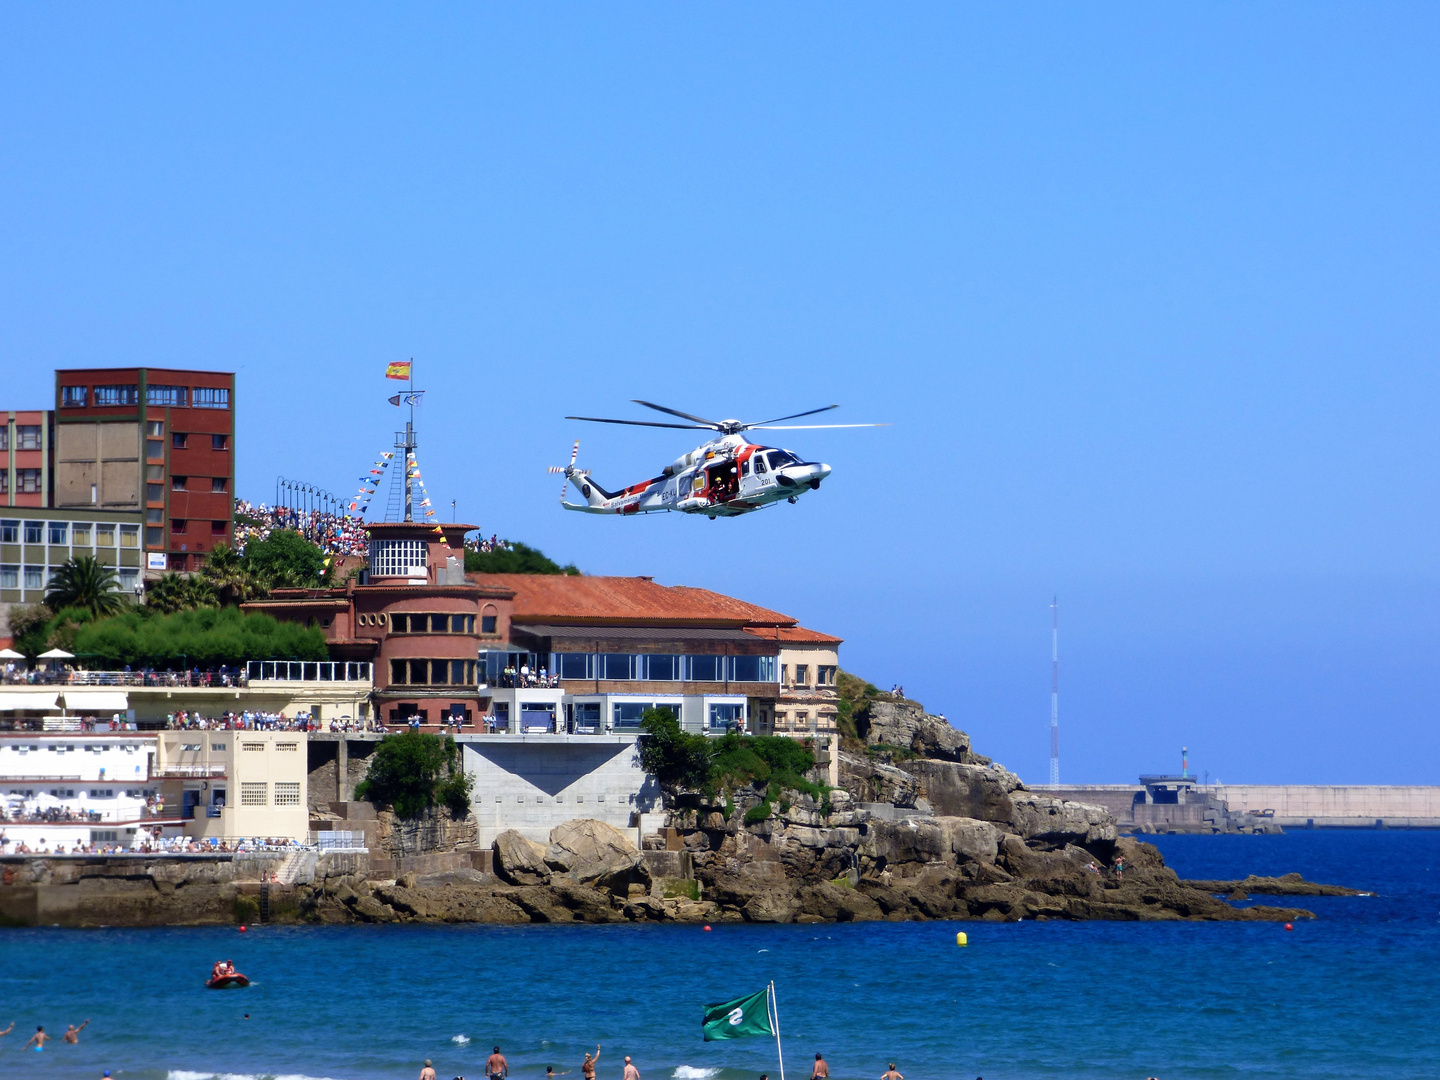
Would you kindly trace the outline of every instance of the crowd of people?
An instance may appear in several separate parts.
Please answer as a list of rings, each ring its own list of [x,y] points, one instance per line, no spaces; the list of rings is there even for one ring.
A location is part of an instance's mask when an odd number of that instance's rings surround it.
[[[488,553],[492,551],[507,551],[511,549],[510,542],[499,539],[497,534],[493,534],[490,538],[479,537],[465,540],[464,545],[467,550],[483,553]]]
[[[276,713],[254,710],[245,710],[238,713],[228,711],[216,717],[208,717],[195,710],[179,710],[166,716],[166,728],[170,730],[231,730],[300,731],[319,730],[318,725],[312,721],[308,713],[301,713],[289,718],[284,712]]]
[[[500,677],[500,686],[504,688],[555,688],[560,686],[560,675],[551,674],[544,665],[532,670],[527,663],[522,663],[518,668],[508,665],[503,670]]]
[[[235,548],[242,553],[250,540],[265,540],[273,531],[288,530],[298,531],[331,555],[365,555],[368,550],[368,540],[362,518],[317,510],[303,511],[283,506],[268,506],[263,501],[257,505],[238,498],[235,502]]]
[[[78,669],[59,663],[27,669],[13,660],[7,662],[0,671],[0,682],[13,685],[135,686],[140,687],[248,687],[248,677],[245,669],[238,667],[222,667],[206,671],[195,668],[191,670],[162,670],[146,667],[137,670],[128,665],[119,671],[97,671]]]
[[[137,833],[135,846],[128,848],[114,841],[98,844],[77,840],[68,844],[63,841],[48,842],[43,836],[33,846],[25,840],[11,841],[0,828],[0,854],[23,855],[108,855],[131,854],[202,854],[286,851],[302,847],[297,841],[286,838],[263,837],[223,839],[217,838],[196,838],[185,836],[162,837],[158,827],[151,832],[147,830]]]

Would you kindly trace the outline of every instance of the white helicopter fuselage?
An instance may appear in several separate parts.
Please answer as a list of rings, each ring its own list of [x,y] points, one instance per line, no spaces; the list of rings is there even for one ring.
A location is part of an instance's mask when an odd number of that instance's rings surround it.
[[[738,516],[784,500],[794,503],[800,494],[816,489],[832,470],[827,464],[803,461],[789,451],[749,443],[742,434],[726,434],[677,459],[658,476],[610,493],[594,482],[587,470],[566,467],[565,474],[586,501],[580,504],[561,499],[563,508],[587,513],[633,515],[670,511],[705,515],[712,518]]]

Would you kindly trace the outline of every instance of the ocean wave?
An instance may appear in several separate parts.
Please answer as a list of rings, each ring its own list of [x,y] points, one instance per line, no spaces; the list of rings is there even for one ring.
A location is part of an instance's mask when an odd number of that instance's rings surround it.
[[[459,1046],[464,1046],[469,1044],[471,1040],[469,1037],[463,1034],[459,1034],[452,1037],[451,1042]]]
[[[705,1068],[682,1065],[675,1068],[672,1074],[674,1080],[706,1080],[717,1075],[722,1071],[718,1068]]]
[[[274,1074],[270,1073],[250,1074],[242,1074],[214,1071],[177,1070],[173,1069],[167,1072],[165,1080],[333,1080],[333,1078],[307,1076],[303,1074]]]

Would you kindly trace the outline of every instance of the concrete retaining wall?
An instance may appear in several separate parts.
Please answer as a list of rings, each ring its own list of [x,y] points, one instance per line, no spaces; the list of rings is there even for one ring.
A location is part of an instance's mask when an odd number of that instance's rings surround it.
[[[1231,810],[1242,812],[1273,810],[1276,823],[1285,826],[1302,826],[1312,823],[1317,827],[1374,826],[1378,822],[1390,827],[1440,827],[1440,786],[1341,785],[1217,785],[1213,791],[1227,802]]]

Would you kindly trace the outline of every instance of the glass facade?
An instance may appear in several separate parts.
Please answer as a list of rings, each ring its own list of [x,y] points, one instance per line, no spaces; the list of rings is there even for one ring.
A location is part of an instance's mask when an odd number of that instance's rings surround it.
[[[425,577],[427,562],[427,544],[421,540],[372,540],[370,544],[369,573],[371,577]]]
[[[550,655],[549,670],[558,673],[562,679],[601,679],[613,681],[704,682],[777,682],[777,658],[772,656],[744,656],[653,654],[605,654],[555,653]],[[503,658],[506,654],[496,652],[495,656]]]

